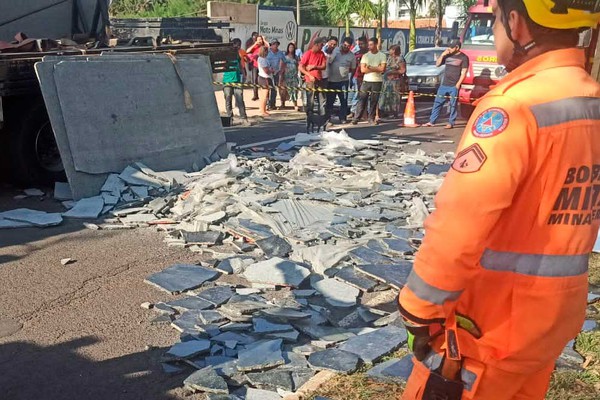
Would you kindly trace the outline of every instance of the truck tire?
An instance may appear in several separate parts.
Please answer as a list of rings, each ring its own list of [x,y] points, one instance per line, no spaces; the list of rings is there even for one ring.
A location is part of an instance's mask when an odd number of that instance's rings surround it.
[[[58,181],[66,182],[66,177],[52,128],[44,104],[40,101],[29,103],[33,105],[19,113],[19,122],[13,125],[10,139],[12,176],[15,183],[23,185],[52,185]]]
[[[459,109],[460,109],[460,117],[468,121],[471,116],[473,112],[475,107],[474,106],[470,104],[460,103]]]

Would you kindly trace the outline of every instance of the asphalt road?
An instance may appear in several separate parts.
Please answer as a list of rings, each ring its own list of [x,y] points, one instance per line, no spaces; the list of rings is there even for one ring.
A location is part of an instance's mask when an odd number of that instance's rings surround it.
[[[154,312],[140,308],[140,303],[167,300],[170,296],[143,282],[145,277],[174,263],[199,261],[199,257],[185,250],[170,248],[163,243],[164,234],[150,228],[127,231],[94,231],[83,228],[81,221],[66,221],[62,226],[44,229],[0,230],[0,335],[8,320],[22,324],[22,329],[0,339],[0,397],[7,400],[60,399],[112,400],[123,399],[179,399],[184,397],[181,385],[185,376],[170,377],[162,372],[159,361],[166,348],[178,340],[178,333],[169,327],[149,324]],[[360,125],[348,128],[349,134],[356,138],[394,137],[424,141],[412,149],[454,151],[456,144],[437,144],[430,140],[450,139],[457,142],[461,132],[460,127],[450,130],[439,128],[398,128],[397,121],[375,126]],[[303,120],[291,121],[268,121],[251,128],[230,128],[226,130],[227,140],[241,145],[284,138],[305,130]],[[52,211],[62,210],[62,206],[51,198],[15,200],[18,189],[5,185],[0,187],[0,211],[23,207]],[[69,257],[78,261],[63,267],[59,259]],[[428,113],[426,104],[420,110],[418,117],[426,120]],[[277,146],[276,141],[263,146]]]

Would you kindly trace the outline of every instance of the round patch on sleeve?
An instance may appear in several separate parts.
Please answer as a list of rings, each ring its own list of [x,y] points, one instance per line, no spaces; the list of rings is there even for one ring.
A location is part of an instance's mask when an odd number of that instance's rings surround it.
[[[505,110],[501,108],[489,108],[481,113],[476,119],[472,127],[473,136],[480,138],[488,138],[496,136],[503,132],[509,124],[509,117]]]

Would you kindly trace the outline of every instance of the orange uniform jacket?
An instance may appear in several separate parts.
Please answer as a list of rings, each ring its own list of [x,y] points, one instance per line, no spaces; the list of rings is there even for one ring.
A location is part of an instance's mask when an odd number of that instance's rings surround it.
[[[585,318],[588,258],[597,236],[600,219],[600,85],[591,79],[584,69],[584,53],[576,48],[548,52],[529,61],[510,73],[479,102],[459,145],[457,156],[436,198],[436,210],[425,224],[425,238],[415,261],[413,270],[399,297],[401,313],[408,319],[419,324],[443,322],[454,313],[465,315],[475,321],[483,335],[478,340],[462,329],[457,329],[461,354],[505,370],[518,373],[537,371],[557,358],[567,342],[578,334]]]

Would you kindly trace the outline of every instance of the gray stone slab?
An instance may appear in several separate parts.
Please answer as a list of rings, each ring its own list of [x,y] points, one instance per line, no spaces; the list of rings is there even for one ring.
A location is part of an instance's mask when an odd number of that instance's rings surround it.
[[[383,239],[384,244],[387,246],[388,251],[404,255],[407,254],[412,254],[415,250],[408,242],[407,240],[399,239],[394,239]]]
[[[377,282],[371,279],[365,275],[357,271],[352,267],[344,267],[337,271],[334,276],[335,278],[344,282],[360,290],[369,292],[373,290],[378,284]]]
[[[185,372],[187,368],[177,365],[169,363],[161,363],[161,367],[164,373],[170,375],[176,375]]]
[[[218,375],[226,377],[231,377],[239,373],[237,366],[237,361],[235,358],[224,356],[209,356],[204,359],[207,366],[211,366],[216,371]]]
[[[600,295],[593,293],[588,293],[587,299],[588,303],[594,303],[599,300],[600,300]]]
[[[255,261],[249,257],[234,257],[232,258],[224,259],[217,264],[216,268],[228,274],[242,274],[248,265],[250,265]]]
[[[395,351],[407,342],[407,334],[405,329],[393,326],[387,326],[389,327],[381,328],[376,331],[362,335],[353,337],[346,342],[339,346],[339,348],[357,355],[364,362],[368,364],[372,364],[387,355]]]
[[[216,310],[204,310],[199,312],[198,311],[198,316],[201,322],[206,325],[217,324],[223,322],[227,320],[227,318],[218,311]]]
[[[203,310],[213,308],[214,306],[213,304],[196,296],[188,296],[177,300],[175,300],[165,303],[165,305],[176,310],[181,313],[186,311],[199,310]]]
[[[246,238],[253,242],[257,240],[263,239],[274,235],[274,233],[269,226],[259,224],[247,219],[231,218],[224,224],[228,231],[235,236]]]
[[[598,327],[598,323],[594,320],[585,320],[581,331],[584,332],[589,332],[597,329]]]
[[[369,324],[382,318],[383,317],[388,315],[388,313],[375,309],[371,309],[363,307],[359,307],[357,311],[359,315],[363,321]]]
[[[32,227],[35,226],[31,224],[26,222],[22,222],[9,220],[0,218],[0,229],[16,229],[21,228]]]
[[[351,307],[356,305],[357,299],[360,293],[360,291],[354,287],[335,279],[330,279],[326,278],[316,282],[311,283],[313,288],[323,295],[328,303],[337,307]]]
[[[414,236],[414,231],[412,231],[412,230],[400,227],[393,224],[387,224],[385,230],[394,236],[395,238],[407,240]]]
[[[238,363],[237,368],[241,371],[247,372],[264,370],[276,366],[286,364],[281,352],[282,340],[279,339],[275,340],[266,341],[255,344],[244,350],[239,352],[238,357]]]
[[[205,282],[213,279],[219,275],[218,271],[200,266],[187,264],[177,264],[158,273],[151,275],[144,281],[153,285],[164,291],[174,294],[199,287]]]
[[[348,374],[356,371],[359,366],[361,361],[357,355],[352,353],[337,349],[329,349],[311,354],[308,359],[308,362],[312,368],[319,370],[326,370],[344,374]]]
[[[361,265],[368,264],[392,264],[393,260],[388,257],[365,246],[363,246],[352,250],[349,253],[351,258]]]
[[[260,313],[268,318],[286,321],[307,319],[311,318],[311,313],[292,308],[278,307],[273,307],[261,311]]]
[[[263,302],[256,301],[252,300],[243,300],[245,301],[232,302],[222,305],[219,309],[220,311],[229,317],[234,316],[242,317],[243,316],[249,316],[254,313],[263,309],[270,307],[269,305]]]
[[[367,372],[367,376],[375,380],[385,383],[402,384],[406,383],[412,371],[413,367],[412,355],[407,355],[402,358],[396,358],[389,360],[377,365]]]
[[[297,342],[300,334],[299,332],[293,329],[292,330],[283,332],[268,333],[263,335],[267,338],[277,339],[281,339],[286,343],[293,343]]]
[[[221,331],[226,332],[244,332],[248,331],[252,329],[252,325],[253,324],[249,323],[230,322],[220,327]]]
[[[206,368],[196,371],[184,380],[184,385],[198,391],[220,394],[229,394],[229,390],[226,381],[220,376],[217,373],[212,367],[206,367]]]
[[[211,340],[215,342],[222,343],[230,342],[234,341],[238,343],[246,345],[257,341],[252,337],[234,332],[224,332],[212,337]]]
[[[263,252],[267,258],[278,257],[287,257],[292,250],[291,245],[284,239],[279,236],[275,235],[264,239],[257,240],[256,244]]]
[[[197,245],[210,246],[214,245],[219,244],[222,239],[222,233],[214,231],[198,232],[192,232],[182,231],[181,233],[182,237],[186,244],[193,245]]]
[[[280,370],[278,368],[273,370],[257,372],[253,372],[245,373],[250,383],[257,388],[276,391],[278,389],[289,391],[293,391],[294,386],[290,371]]]
[[[305,334],[313,339],[327,342],[332,343],[336,343],[344,341],[354,337],[355,335],[343,329],[335,327],[327,326],[314,325],[309,323],[299,322],[294,322],[293,325],[301,332]]]
[[[22,208],[3,212],[0,213],[0,220],[7,220],[15,222],[26,223],[39,227],[45,227],[58,225],[62,223],[62,216],[58,213],[46,213],[46,212]],[[5,227],[10,223],[4,223]],[[9,227],[15,227],[14,225]]]
[[[558,369],[569,370],[581,371],[584,369],[580,366],[586,361],[574,348],[575,341],[571,340],[565,347],[557,360],[556,365]]]
[[[298,287],[310,274],[309,270],[293,262],[276,257],[271,259],[250,265],[243,274],[246,279],[253,283],[259,283],[285,286]]]
[[[68,211],[62,214],[65,217],[70,218],[93,219],[98,218],[103,210],[104,206],[104,200],[102,196],[97,196],[93,197],[85,198],[78,200],[73,207]]]
[[[281,400],[282,397],[278,393],[271,391],[262,390],[260,389],[248,388],[246,393],[245,400]]]
[[[73,197],[69,184],[65,182],[55,182],[54,191],[54,199],[61,201],[66,200],[71,200],[74,198]]]
[[[320,351],[321,351],[321,348],[313,345],[311,344],[303,344],[305,345],[300,345],[292,347],[292,351],[295,353],[306,357],[315,352]]]
[[[414,176],[418,176],[422,174],[424,170],[424,166],[420,164],[408,164],[404,166],[401,169],[402,172],[408,175]]]
[[[283,332],[293,330],[292,326],[288,324],[275,323],[263,318],[253,317],[253,329],[255,333],[262,334],[272,333],[279,332]]]
[[[205,354],[209,352],[211,345],[209,340],[192,340],[194,341],[181,342],[174,345],[167,351],[166,356],[171,357],[175,359],[187,359],[201,354]]]
[[[450,164],[429,164],[427,167],[425,172],[428,174],[432,174],[437,175],[448,172],[451,166]]]
[[[406,261],[398,262],[397,259],[395,264],[356,265],[356,268],[361,272],[393,287],[399,290],[405,285],[412,268],[412,262]]]
[[[202,291],[197,294],[198,297],[211,303],[216,306],[219,306],[227,302],[234,294],[233,290],[228,286],[219,286],[211,288]]]
[[[309,368],[306,368],[301,370],[295,370],[291,371],[292,378],[294,385],[294,391],[296,391],[310,380],[315,375],[315,371]]]
[[[317,292],[315,290],[309,289],[298,289],[292,291],[293,295],[298,298],[302,298],[314,296]]]
[[[386,316],[380,318],[373,322],[373,325],[377,327],[381,327],[389,325],[401,319],[400,315],[398,311],[396,311]]]

